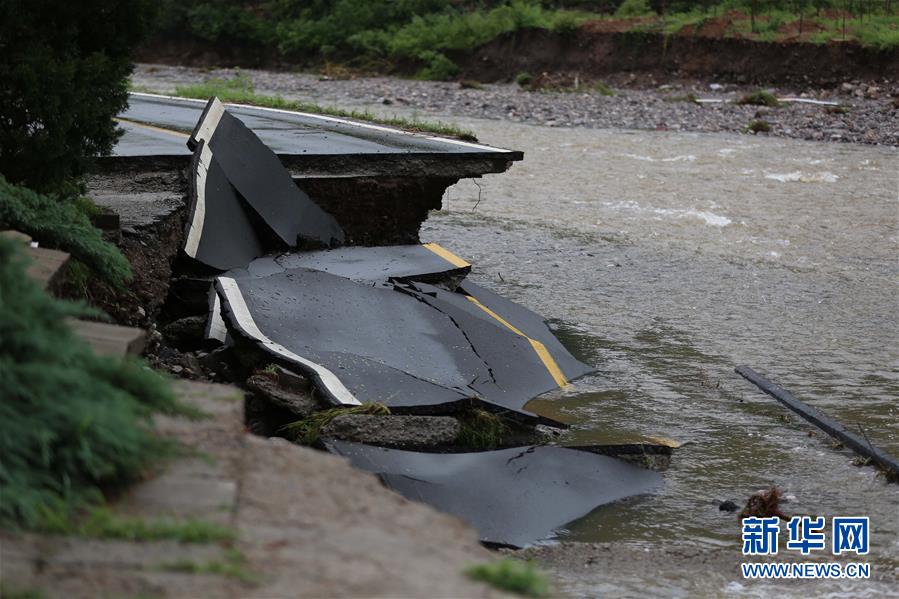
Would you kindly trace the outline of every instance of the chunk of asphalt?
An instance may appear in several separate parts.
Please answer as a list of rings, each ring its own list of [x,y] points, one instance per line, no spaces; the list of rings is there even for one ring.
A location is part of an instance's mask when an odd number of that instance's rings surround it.
[[[481,396],[496,404],[512,409],[521,410],[529,400],[543,393],[553,390],[559,386],[549,369],[527,339],[495,320],[487,321],[471,311],[466,300],[458,294],[444,291],[433,286],[416,282],[408,285],[401,285],[396,288],[433,308],[451,320],[460,330],[473,351],[484,363],[490,371],[490,378],[473,381],[470,386]],[[461,304],[448,300],[459,296]]]
[[[344,233],[334,217],[326,212],[311,200],[307,194],[297,187],[275,153],[268,147],[241,121],[226,111],[219,100],[213,96],[208,102],[188,142],[188,147],[195,150],[202,143],[209,147],[230,182],[284,249],[297,246],[328,247],[344,243]]]
[[[515,303],[472,283],[465,278],[455,292],[417,281],[398,286],[403,290],[451,315],[458,321],[468,323],[462,327],[471,333],[472,339],[480,337],[480,342],[476,345],[486,352],[492,345],[492,327],[483,328],[484,322],[519,337],[530,345],[532,355],[528,357],[527,362],[536,365],[534,371],[528,371],[523,379],[518,379],[519,385],[529,378],[535,388],[543,385],[547,391],[557,387],[564,387],[573,379],[596,370],[574,358],[549,329],[541,316]],[[494,367],[494,373],[498,378],[503,373],[497,366],[504,362],[502,356],[486,360]],[[512,377],[521,377],[520,369],[514,366],[510,369]],[[499,384],[508,390],[513,383]],[[476,319],[481,322],[481,327],[470,319]]]
[[[446,416],[342,414],[333,419],[322,428],[320,436],[375,445],[409,449],[422,449],[450,445],[455,441],[462,429],[457,419]]]
[[[355,405],[366,402],[380,402],[392,407],[432,406],[460,401],[477,394],[469,385],[473,380],[490,378],[489,371],[474,353],[460,330],[444,315],[409,296],[395,292],[391,286],[359,283],[321,271],[295,269],[261,278],[243,278],[217,277],[216,284],[224,318],[230,333],[248,340],[277,360],[285,360],[312,378],[315,385],[336,404]]]
[[[239,195],[232,186],[220,164],[204,141],[196,145],[191,163],[189,195],[190,202],[183,249],[186,255],[215,270],[224,271],[242,266],[265,253],[263,244],[252,223]]]
[[[323,442],[328,451],[348,458],[353,466],[377,474],[386,485],[409,499],[429,504],[442,511],[458,516],[476,528],[483,542],[495,545],[523,547],[546,538],[555,530],[587,514],[596,507],[629,497],[653,492],[661,486],[662,478],[657,472],[636,467],[621,460],[576,449],[550,446],[535,446],[471,453],[424,453],[379,447],[325,438]]]
[[[424,294],[392,284],[360,283],[321,271],[293,268],[261,278],[218,276],[216,285],[229,333],[245,338],[277,360],[286,360],[314,378],[322,391],[336,403],[354,405],[366,402],[379,402],[391,407],[414,408],[434,407],[473,398],[487,407],[515,411],[529,419],[536,418],[522,408],[532,398],[556,387],[556,381],[526,338],[499,324],[489,323]]]
[[[286,253],[276,257],[262,257],[253,261],[246,268],[233,270],[226,274],[234,278],[247,277],[264,277],[291,269],[302,268],[322,271],[359,282],[386,282],[391,279],[403,281],[412,279],[453,286],[453,282],[461,281],[470,271],[472,265],[436,244],[412,245],[365,247],[354,246],[327,250]]]
[[[476,284],[466,279],[460,286],[459,290],[467,302],[478,309],[476,313],[481,317],[493,320],[498,316],[504,321],[518,330],[530,339],[540,342],[552,356],[568,381],[574,380],[582,376],[595,372],[595,368],[576,359],[567,349],[550,329],[542,316],[482,286]],[[464,303],[457,297],[452,297],[458,305]]]

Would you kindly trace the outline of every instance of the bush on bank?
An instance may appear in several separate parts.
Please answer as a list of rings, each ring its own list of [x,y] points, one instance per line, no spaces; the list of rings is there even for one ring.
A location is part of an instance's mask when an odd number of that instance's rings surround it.
[[[899,44],[899,31],[896,27],[899,4],[890,0],[850,3],[840,0],[708,0],[700,3],[690,0],[486,0],[476,3],[450,0],[245,0],[167,0],[157,35],[164,38],[191,39],[214,45],[275,50],[280,58],[303,65],[322,61],[341,61],[362,70],[410,62],[419,66],[417,77],[441,79],[455,77],[459,67],[450,59],[452,52],[471,50],[505,33],[533,27],[569,33],[590,19],[646,17],[632,24],[634,30],[674,33],[687,26],[700,26],[708,19],[736,10],[757,17],[737,25],[739,35],[764,40],[776,39],[780,26],[798,19],[815,17],[826,28],[810,39],[821,44],[842,34],[844,24],[837,15],[849,10],[850,35],[868,45],[886,47]]]
[[[9,229],[23,232],[38,240],[44,246],[68,252],[77,260],[91,269],[92,273],[115,287],[122,287],[132,276],[131,266],[116,246],[103,240],[101,232],[92,225],[88,217],[74,200],[43,195],[23,187],[12,185],[0,174],[0,230]]]
[[[15,241],[0,239],[0,423],[0,527],[41,527],[68,517],[73,510],[101,499],[103,490],[134,478],[170,449],[170,445],[152,434],[149,417],[156,412],[175,413],[180,411],[166,381],[136,360],[120,360],[97,356],[70,331],[65,318],[85,314],[86,307],[50,298],[25,273],[26,259]]]
[[[127,105],[127,82],[132,70],[132,50],[152,27],[156,4],[153,0],[81,0],[77,2],[59,2],[52,0],[1,0],[0,5],[0,46],[0,172],[12,183],[25,185],[42,192],[75,192],[78,188],[77,179],[87,171],[93,157],[110,152],[118,136],[116,123],[111,119]]]

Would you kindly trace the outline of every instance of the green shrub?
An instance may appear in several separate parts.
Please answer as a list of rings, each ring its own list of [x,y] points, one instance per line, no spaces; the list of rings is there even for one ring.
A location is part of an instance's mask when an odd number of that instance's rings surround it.
[[[41,245],[66,251],[79,261],[89,267],[93,273],[112,285],[120,287],[132,276],[130,264],[117,247],[103,240],[100,231],[93,226],[86,215],[83,200],[66,200],[45,196],[26,188],[12,185],[0,174],[0,229],[13,229],[27,234],[39,241]]]
[[[775,95],[767,91],[761,90],[757,91],[743,96],[737,101],[738,104],[745,105],[756,105],[772,107],[776,107],[781,104]]]
[[[597,81],[593,86],[594,90],[604,96],[615,96],[615,91],[610,87],[601,81]]]
[[[25,273],[25,258],[14,241],[0,239],[0,418],[0,525],[34,527],[66,517],[73,509],[101,498],[101,489],[127,481],[142,473],[154,458],[164,455],[171,445],[152,434],[148,420],[154,412],[177,413],[179,408],[165,381],[138,361],[98,357],[71,332],[64,319],[84,313],[84,307],[48,297]]]
[[[615,12],[615,17],[622,18],[644,16],[652,13],[652,11],[647,0],[624,0]]]
[[[764,120],[752,120],[747,126],[743,132],[762,133],[766,133],[770,132],[771,128],[770,124]]]
[[[5,0],[2,6],[0,68],[0,124],[0,171],[9,181],[43,191],[58,191],[68,188],[72,180],[85,172],[94,156],[110,152],[119,134],[112,118],[127,105],[127,81],[132,69],[132,50],[150,27],[156,4],[153,0],[83,0],[76,2],[58,2],[51,0]]]
[[[428,64],[416,73],[416,79],[443,81],[447,80],[458,74],[459,68],[455,63],[440,52],[426,51],[419,54],[418,58]]]
[[[465,572],[471,579],[487,583],[501,590],[528,597],[544,597],[548,595],[551,589],[548,579],[532,563],[510,558],[506,558],[485,564],[481,564],[469,567]]]
[[[476,449],[491,449],[500,445],[508,432],[508,428],[501,418],[490,412],[479,408],[475,408],[465,413],[459,417],[460,425],[460,431],[455,441],[456,444],[462,447]]]
[[[697,104],[699,103],[698,98],[695,93],[691,93],[693,92],[683,95],[665,96],[662,101],[674,103],[677,102],[681,102]]]
[[[530,84],[534,80],[531,74],[523,72],[515,76],[515,81],[519,86],[524,87]]]

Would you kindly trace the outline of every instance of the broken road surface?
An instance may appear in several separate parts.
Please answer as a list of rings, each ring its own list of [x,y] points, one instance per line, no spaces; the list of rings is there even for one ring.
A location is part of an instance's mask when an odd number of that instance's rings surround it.
[[[617,459],[572,448],[538,446],[469,453],[444,454],[424,453],[376,447],[343,441],[329,440],[324,443],[330,451],[348,458],[354,466],[377,474],[385,484],[408,498],[422,501],[461,518],[477,528],[483,542],[499,545],[522,547],[547,537],[554,530],[585,515],[597,507],[629,496],[650,493],[662,485],[659,473],[637,467]]]
[[[437,244],[309,249],[309,245],[328,246],[344,240],[338,223],[295,185],[275,154],[243,123],[212,98],[188,141],[194,152],[190,216],[183,251],[195,261],[217,272],[210,295],[207,337],[251,353],[253,362],[275,363],[307,376],[318,394],[338,407],[377,402],[400,412],[428,414],[450,413],[476,405],[533,423],[541,418],[524,409],[530,400],[593,370],[566,351],[540,316],[468,280],[471,264]],[[541,446],[458,454],[416,453],[330,439],[323,442],[328,450],[347,457],[358,467],[378,473],[387,485],[408,497],[458,515],[477,526],[485,542],[517,546],[528,545],[604,503],[652,491],[660,484],[659,474],[609,456],[568,448]]]

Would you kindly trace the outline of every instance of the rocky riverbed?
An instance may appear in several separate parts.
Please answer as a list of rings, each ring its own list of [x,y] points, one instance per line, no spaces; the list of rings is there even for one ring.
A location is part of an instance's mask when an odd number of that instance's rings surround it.
[[[763,135],[813,140],[888,145],[899,145],[899,83],[887,81],[848,81],[832,89],[784,87],[769,89],[777,96],[838,103],[838,107],[789,101],[777,107],[736,104],[736,100],[758,88],[734,84],[675,79],[663,81],[644,75],[620,75],[608,78],[599,92],[596,82],[579,81],[570,77],[548,75],[532,80],[535,92],[513,83],[495,84],[420,81],[386,77],[359,77],[337,78],[314,74],[232,69],[210,69],[141,64],[132,78],[137,88],[166,93],[174,91],[176,86],[198,83],[212,77],[233,78],[238,72],[250,77],[257,92],[345,107],[376,106],[379,113],[415,114],[423,118],[444,115],[498,119],[555,127],[578,127],[711,132],[743,132],[755,121],[765,121],[771,130]]]

